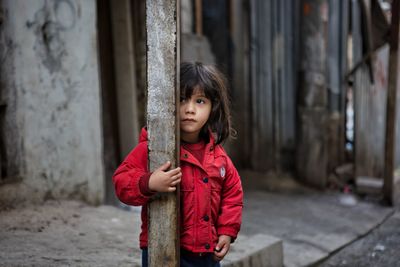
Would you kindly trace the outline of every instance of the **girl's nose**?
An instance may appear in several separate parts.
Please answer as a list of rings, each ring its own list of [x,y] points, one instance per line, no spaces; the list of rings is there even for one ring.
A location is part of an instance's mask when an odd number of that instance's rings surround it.
[[[188,113],[194,113],[195,111],[194,103],[191,102],[193,101],[187,101],[189,102],[185,103],[185,112]]]

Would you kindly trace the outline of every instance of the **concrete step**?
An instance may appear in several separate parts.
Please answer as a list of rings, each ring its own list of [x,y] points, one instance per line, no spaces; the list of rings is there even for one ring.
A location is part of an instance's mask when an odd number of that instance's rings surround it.
[[[283,247],[282,240],[275,237],[263,234],[258,234],[251,236],[247,236],[240,234],[236,242],[232,244],[230,251],[226,257],[220,264],[224,267],[283,267]]]

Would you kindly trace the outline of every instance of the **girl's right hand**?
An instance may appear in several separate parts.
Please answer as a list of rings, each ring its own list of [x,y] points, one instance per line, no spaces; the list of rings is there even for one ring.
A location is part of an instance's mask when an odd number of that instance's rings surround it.
[[[160,192],[172,192],[176,190],[176,186],[180,183],[182,175],[180,167],[167,171],[171,165],[171,164],[168,160],[166,163],[162,165],[152,173],[149,179],[149,189],[153,191]]]

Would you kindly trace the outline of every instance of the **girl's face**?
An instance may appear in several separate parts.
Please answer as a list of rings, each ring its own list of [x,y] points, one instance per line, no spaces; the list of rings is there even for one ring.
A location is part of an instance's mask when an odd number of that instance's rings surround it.
[[[201,90],[195,89],[192,94],[190,98],[186,99],[181,99],[180,106],[180,127],[181,139],[186,142],[191,143],[195,143],[199,141],[199,134],[201,130],[206,123],[210,115],[212,106],[210,99],[207,98]]]

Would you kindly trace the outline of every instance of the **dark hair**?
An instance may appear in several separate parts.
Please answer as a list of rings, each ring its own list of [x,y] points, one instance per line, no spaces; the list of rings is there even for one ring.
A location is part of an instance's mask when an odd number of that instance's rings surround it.
[[[199,89],[204,93],[207,98],[211,100],[212,105],[212,109],[208,120],[199,135],[204,138],[208,136],[208,131],[211,130],[216,136],[216,144],[220,144],[231,136],[232,136],[234,131],[231,127],[231,119],[229,105],[229,100],[227,90],[227,82],[225,77],[215,66],[203,64],[199,62],[183,62],[180,66],[180,98],[187,99],[191,97],[195,89]]]

